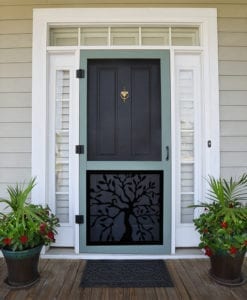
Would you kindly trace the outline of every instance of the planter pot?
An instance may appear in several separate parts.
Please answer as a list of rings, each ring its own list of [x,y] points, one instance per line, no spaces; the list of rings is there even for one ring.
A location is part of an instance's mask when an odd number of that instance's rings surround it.
[[[19,288],[23,288],[28,287],[32,285],[38,281],[40,276],[38,270],[38,266],[39,258],[42,247],[42,245],[31,249],[20,251],[13,251],[2,249],[3,254],[7,265],[8,276],[5,281],[10,287]]]
[[[242,252],[233,257],[229,255],[216,254],[211,256],[210,258],[211,262],[211,268],[209,272],[210,276],[218,283],[224,285],[231,285],[229,286],[239,285],[243,284],[245,281],[241,271],[245,255],[245,252]]]

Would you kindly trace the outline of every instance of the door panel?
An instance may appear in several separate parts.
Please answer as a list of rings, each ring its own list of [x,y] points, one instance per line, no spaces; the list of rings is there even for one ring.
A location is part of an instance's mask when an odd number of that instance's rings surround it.
[[[160,89],[160,60],[155,59],[151,60],[141,60],[116,59],[114,60],[88,60],[88,160],[95,161],[157,161],[161,160],[161,112]],[[126,90],[128,93],[128,97],[125,101],[121,99],[121,92]]]
[[[80,224],[80,251],[96,253],[147,253],[152,254],[169,253],[171,248],[171,175],[170,159],[166,159],[165,149],[170,147],[170,93],[169,70],[169,51],[81,51],[81,67],[86,69],[86,80],[81,80],[80,91],[80,143],[86,145],[85,155],[80,155],[80,212],[85,215],[85,224]],[[130,94],[124,100],[120,97],[122,90]]]
[[[146,245],[155,244],[162,245],[163,241],[163,171],[87,171],[87,245]]]

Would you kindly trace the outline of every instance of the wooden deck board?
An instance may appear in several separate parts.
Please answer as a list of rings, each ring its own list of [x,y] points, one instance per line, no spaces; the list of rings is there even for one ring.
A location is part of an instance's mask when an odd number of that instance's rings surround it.
[[[247,283],[239,287],[225,287],[217,284],[209,278],[208,274],[209,264],[209,260],[205,259],[189,260],[182,259],[180,260],[168,260],[166,263],[175,286],[171,288],[80,288],[80,284],[82,273],[85,267],[85,260],[55,260],[41,259],[39,266],[41,277],[38,283],[28,289],[18,290],[11,289],[3,282],[7,275],[6,266],[2,257],[0,260],[0,300],[48,300],[59,299],[64,300],[68,299],[99,300],[171,300],[175,300],[179,299],[184,300],[190,299],[201,300],[206,299],[243,300],[247,298]],[[247,277],[247,258],[244,265],[243,271]]]
[[[174,264],[174,261],[167,261],[166,264],[172,278],[176,291],[177,295],[177,299],[189,300],[190,299],[186,289],[182,280],[181,280]]]

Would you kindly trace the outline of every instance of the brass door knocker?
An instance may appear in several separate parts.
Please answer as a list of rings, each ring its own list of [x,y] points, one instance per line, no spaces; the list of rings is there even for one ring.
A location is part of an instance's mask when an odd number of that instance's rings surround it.
[[[124,86],[123,89],[120,94],[121,100],[122,98],[123,103],[125,103],[125,102],[128,98],[129,97],[129,93]]]

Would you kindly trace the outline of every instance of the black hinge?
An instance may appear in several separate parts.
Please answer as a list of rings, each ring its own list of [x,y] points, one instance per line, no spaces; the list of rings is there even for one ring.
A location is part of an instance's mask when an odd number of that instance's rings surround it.
[[[84,145],[76,145],[75,148],[75,153],[78,154],[84,154]]]
[[[169,159],[170,153],[169,154],[170,150],[169,152],[169,146],[166,146],[166,161],[170,160]]]
[[[85,70],[81,69],[77,69],[79,70],[76,70],[76,78],[85,78]]]
[[[84,224],[84,216],[82,215],[75,215],[75,223],[78,224]]]

